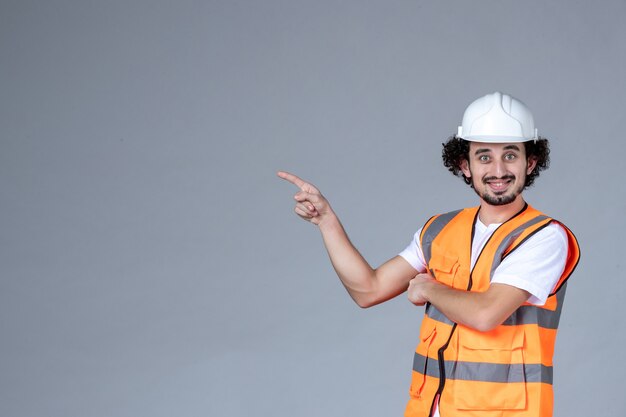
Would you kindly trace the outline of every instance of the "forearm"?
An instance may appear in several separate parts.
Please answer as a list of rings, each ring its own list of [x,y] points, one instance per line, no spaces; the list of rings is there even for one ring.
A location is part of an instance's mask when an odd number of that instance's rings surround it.
[[[482,331],[489,330],[492,326],[487,317],[488,312],[484,302],[484,298],[482,294],[452,288],[439,283],[433,282],[424,293],[426,299],[452,321]]]
[[[367,304],[371,294],[375,292],[376,280],[376,275],[375,271],[368,263],[353,245],[338,218],[334,213],[330,217],[318,225],[332,265],[341,281],[352,298],[361,306]]]
[[[422,299],[431,303],[452,321],[481,331],[489,331],[502,323],[521,305],[527,300],[530,294],[524,290],[504,284],[492,284],[486,292],[473,292],[454,289],[432,280],[422,281]]]

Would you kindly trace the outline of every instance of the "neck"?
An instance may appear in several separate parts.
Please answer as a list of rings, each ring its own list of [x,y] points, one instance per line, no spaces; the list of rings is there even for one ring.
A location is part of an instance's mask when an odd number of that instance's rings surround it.
[[[486,225],[502,223],[508,220],[521,211],[526,204],[521,195],[514,201],[506,205],[496,206],[487,203],[481,199],[481,203],[480,207],[479,216],[481,222]]]

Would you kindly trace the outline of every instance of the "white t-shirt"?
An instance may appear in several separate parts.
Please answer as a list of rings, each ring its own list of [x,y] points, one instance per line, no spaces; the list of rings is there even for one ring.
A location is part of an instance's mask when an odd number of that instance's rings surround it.
[[[564,270],[568,251],[568,240],[565,230],[557,223],[553,222],[533,235],[507,256],[495,270],[491,282],[506,284],[528,291],[531,295],[527,301],[532,304],[540,306],[545,304],[547,298],[554,288]],[[420,273],[426,272],[427,268],[419,240],[422,228],[415,233],[410,244],[399,254]],[[472,248],[471,264],[472,268],[485,243],[500,224],[492,224],[486,226],[477,218]]]
[[[540,306],[544,304],[564,271],[568,250],[568,244],[566,232],[559,224],[554,222],[533,235],[507,256],[495,270],[491,282],[510,285],[528,291],[531,295],[527,301],[532,304]],[[419,228],[410,244],[399,254],[420,273],[426,272],[427,268],[419,239],[422,229]],[[492,224],[485,226],[477,216],[471,255],[471,267],[472,269],[483,247],[500,224]],[[434,409],[433,417],[440,417],[438,405]]]

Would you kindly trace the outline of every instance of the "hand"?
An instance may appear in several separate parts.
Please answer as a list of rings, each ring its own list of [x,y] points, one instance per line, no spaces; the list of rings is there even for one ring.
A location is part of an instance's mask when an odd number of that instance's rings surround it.
[[[333,213],[328,202],[316,187],[296,176],[287,172],[279,171],[277,174],[279,177],[288,181],[300,188],[300,191],[293,196],[296,201],[295,212],[303,219],[317,225],[321,223]]]
[[[430,273],[423,273],[417,275],[409,282],[409,286],[407,291],[408,299],[414,304],[418,306],[422,306],[429,301],[426,296],[426,293],[429,287],[433,285],[438,285],[436,280],[434,278]]]

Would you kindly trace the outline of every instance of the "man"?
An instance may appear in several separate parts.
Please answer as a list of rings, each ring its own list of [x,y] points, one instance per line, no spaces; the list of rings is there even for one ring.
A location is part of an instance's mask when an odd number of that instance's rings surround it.
[[[426,309],[414,358],[410,396],[405,416],[450,416],[548,417],[552,415],[552,355],[567,279],[578,264],[579,250],[575,237],[565,226],[531,207],[523,200],[522,193],[549,164],[548,141],[537,136],[532,115],[523,102],[497,91],[478,99],[467,107],[457,135],[449,139],[443,150],[444,165],[473,188],[479,198],[479,206],[434,216],[415,235],[413,240],[405,250],[376,269],[372,268],[354,247],[328,202],[314,186],[289,173],[279,172],[279,176],[301,188],[295,196],[297,215],[319,227],[333,266],[349,294],[360,307],[369,307],[390,299],[406,291],[411,302]]]

